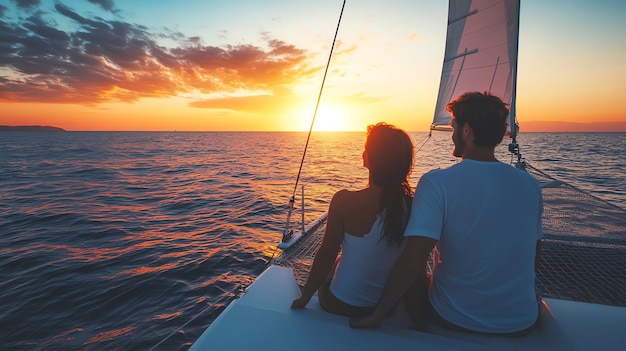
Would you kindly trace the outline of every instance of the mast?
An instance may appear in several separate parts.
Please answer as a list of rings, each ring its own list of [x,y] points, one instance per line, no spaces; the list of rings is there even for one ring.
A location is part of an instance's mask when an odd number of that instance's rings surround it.
[[[512,99],[510,107],[509,120],[511,142],[509,145],[509,152],[510,152],[517,157],[516,167],[519,168],[524,169],[525,165],[522,160],[522,156],[517,141],[517,135],[519,131],[519,125],[517,124],[516,107],[517,78],[518,64],[519,37],[520,19],[520,1],[515,1],[516,10],[515,31],[516,35],[515,36],[515,51],[513,69],[515,73],[513,76]]]

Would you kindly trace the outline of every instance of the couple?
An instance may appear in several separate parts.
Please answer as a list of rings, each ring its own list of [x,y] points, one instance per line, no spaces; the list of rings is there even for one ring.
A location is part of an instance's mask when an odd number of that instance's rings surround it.
[[[503,335],[522,335],[532,330],[538,320],[539,309],[534,287],[535,263],[538,258],[541,236],[542,195],[539,185],[530,175],[498,161],[494,154],[495,147],[501,142],[506,131],[508,108],[499,98],[486,93],[469,92],[449,103],[447,107],[452,116],[454,156],[463,158],[462,162],[443,170],[432,171],[421,177],[413,197],[408,181],[413,159],[413,146],[409,137],[404,131],[383,123],[369,127],[363,158],[364,166],[370,170],[369,187],[359,191],[340,191],[334,195],[329,208],[326,232],[300,297],[292,302],[291,308],[303,308],[317,291],[321,307],[329,312],[351,317],[350,326],[357,328],[376,327],[402,298],[415,329],[425,331],[428,321],[453,330]],[[427,272],[427,260],[434,247],[432,277]]]

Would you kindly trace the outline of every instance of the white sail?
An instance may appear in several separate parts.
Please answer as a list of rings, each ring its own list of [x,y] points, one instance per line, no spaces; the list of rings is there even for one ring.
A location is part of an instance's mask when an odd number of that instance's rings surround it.
[[[454,98],[465,92],[471,91],[488,92],[499,97],[510,106],[509,126],[507,133],[514,137],[517,133],[515,102],[520,0],[449,0],[449,7],[447,36],[442,73],[435,113],[431,130],[449,129],[451,118],[445,107]]]

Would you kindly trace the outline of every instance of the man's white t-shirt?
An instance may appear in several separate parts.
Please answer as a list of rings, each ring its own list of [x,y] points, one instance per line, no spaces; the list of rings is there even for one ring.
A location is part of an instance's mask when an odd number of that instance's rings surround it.
[[[410,217],[405,236],[421,236],[438,240],[435,250],[432,284],[429,293],[430,302],[437,313],[450,323],[474,331],[490,333],[506,333],[519,331],[531,326],[538,318],[538,304],[534,287],[536,270],[534,266],[536,243],[542,236],[541,221],[543,206],[540,186],[537,181],[525,172],[503,163],[464,160],[450,168],[432,171],[422,176],[417,187]]]

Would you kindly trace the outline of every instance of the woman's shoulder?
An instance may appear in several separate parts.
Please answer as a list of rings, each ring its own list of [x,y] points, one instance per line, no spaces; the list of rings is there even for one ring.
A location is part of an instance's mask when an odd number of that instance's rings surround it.
[[[367,189],[355,190],[351,190],[343,189],[338,191],[334,194],[333,199],[341,200],[346,201],[357,200],[362,198],[367,195],[366,194]]]
[[[332,200],[331,202],[336,206],[340,206],[340,205],[345,203],[351,199],[353,195],[351,191],[343,189],[338,191],[333,195]]]
[[[344,208],[349,207],[351,208],[360,204],[366,203],[370,202],[370,200],[366,189],[358,190],[348,190],[344,189],[335,193],[332,199],[332,203],[337,207]]]

